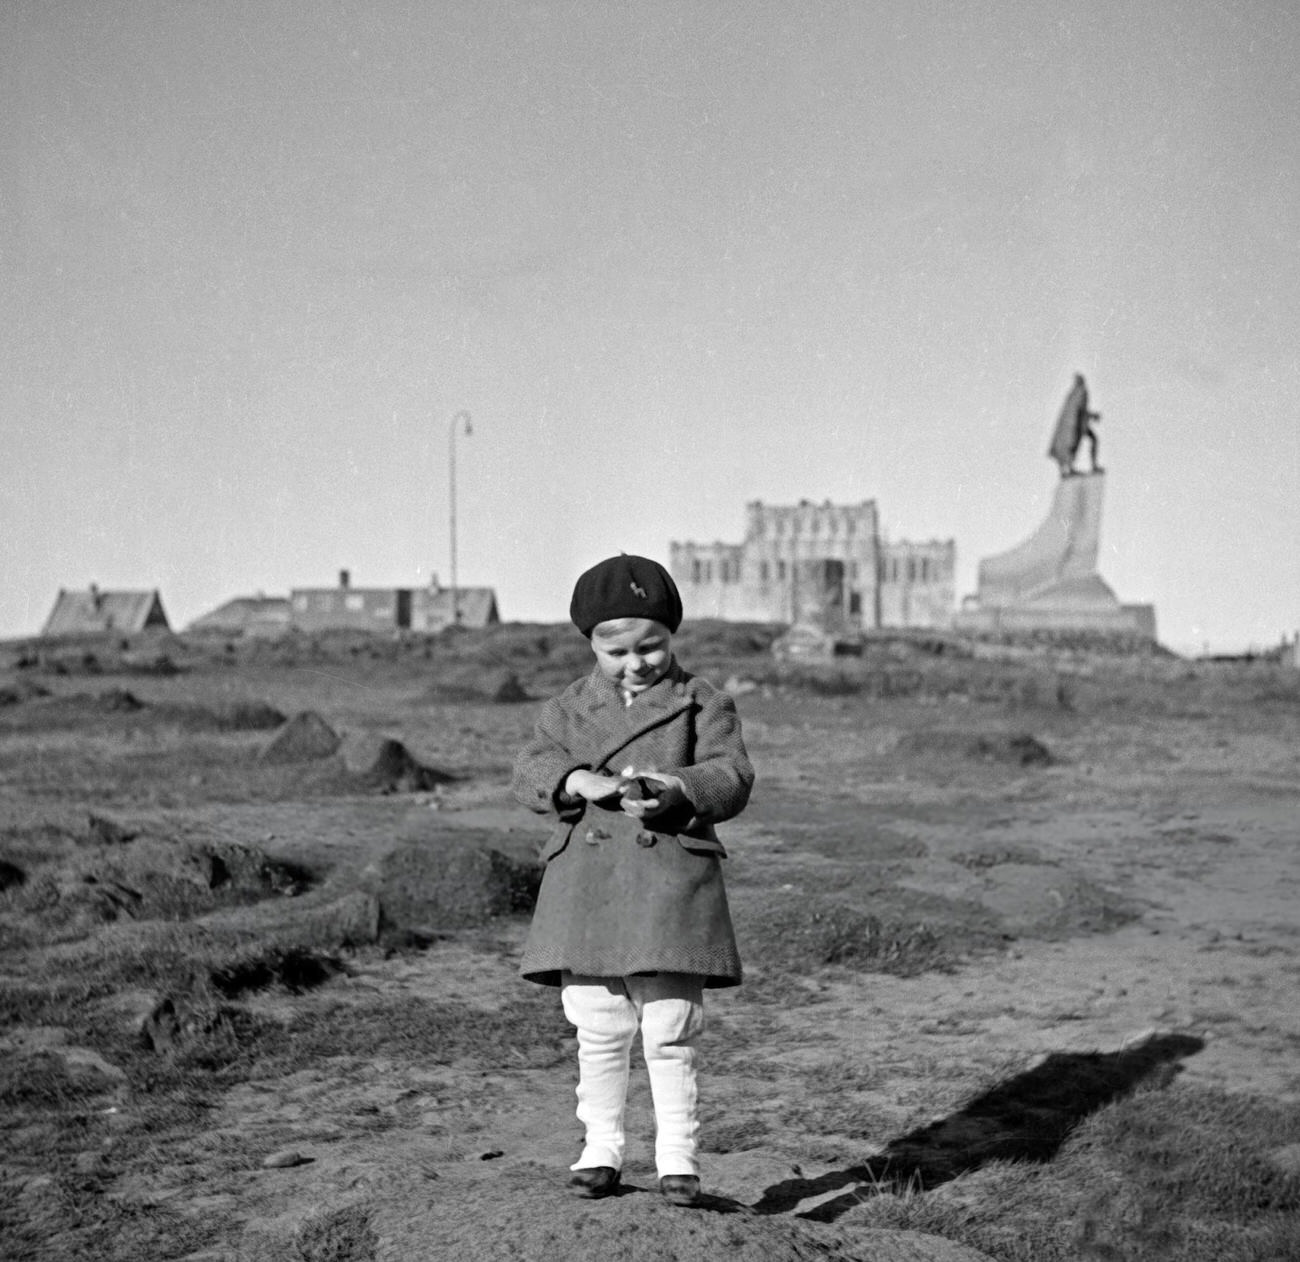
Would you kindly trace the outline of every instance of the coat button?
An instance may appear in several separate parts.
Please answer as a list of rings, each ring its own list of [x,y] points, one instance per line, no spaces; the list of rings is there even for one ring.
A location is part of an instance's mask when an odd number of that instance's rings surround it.
[[[643,848],[653,847],[656,842],[656,838],[652,833],[642,830],[637,833],[636,838],[637,845]]]

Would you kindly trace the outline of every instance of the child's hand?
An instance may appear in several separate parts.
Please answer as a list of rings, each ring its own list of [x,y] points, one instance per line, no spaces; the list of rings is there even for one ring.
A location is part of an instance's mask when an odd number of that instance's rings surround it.
[[[580,768],[570,773],[566,779],[563,787],[566,794],[571,797],[579,797],[591,802],[600,802],[618,795],[627,787],[627,777],[602,775]]]
[[[622,793],[622,811],[637,819],[650,820],[669,811],[686,801],[683,785],[676,777],[663,777],[656,775],[643,775],[639,777],[629,777]]]

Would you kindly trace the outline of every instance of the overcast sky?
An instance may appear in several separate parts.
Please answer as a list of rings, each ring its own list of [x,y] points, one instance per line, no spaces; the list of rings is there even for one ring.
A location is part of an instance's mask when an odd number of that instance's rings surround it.
[[[585,0],[543,4],[395,0],[7,0],[0,4],[0,636],[37,632],[60,586],[158,587],[175,626],[238,594],[331,584],[344,566],[363,587],[449,579],[448,453],[451,416],[468,409],[475,432],[456,438],[460,582],[495,585],[505,619],[563,620],[575,574],[618,549],[665,557],[670,539],[741,539],[745,501],[876,500],[891,538],[956,538],[960,594],[973,590],[978,558],[1012,547],[1043,518],[1058,475],[1044,453],[1073,371],[1088,375],[1108,472],[1100,570],[1124,601],[1154,601],[1162,640],[1182,649],[1272,644],[1300,626],[1300,75],[1300,9],[1290,0],[879,2]]]

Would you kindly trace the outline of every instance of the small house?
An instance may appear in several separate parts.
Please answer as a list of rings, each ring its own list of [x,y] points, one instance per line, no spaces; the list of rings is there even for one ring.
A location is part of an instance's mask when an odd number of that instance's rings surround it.
[[[59,589],[53,609],[40,634],[47,638],[72,637],[87,635],[131,634],[149,630],[169,631],[170,626],[157,589],[124,591],[104,590],[93,584],[86,590]]]

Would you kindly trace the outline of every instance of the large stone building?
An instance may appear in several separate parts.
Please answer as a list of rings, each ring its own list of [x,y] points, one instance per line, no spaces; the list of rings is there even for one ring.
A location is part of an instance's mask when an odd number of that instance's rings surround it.
[[[884,627],[943,628],[951,624],[954,604],[955,541],[891,542],[882,536],[876,503],[870,499],[854,505],[814,504],[804,499],[794,506],[775,506],[756,501],[747,504],[745,537],[742,543],[671,542],[670,568],[690,617],[712,617],[731,621],[812,622],[828,630],[867,630]]]

